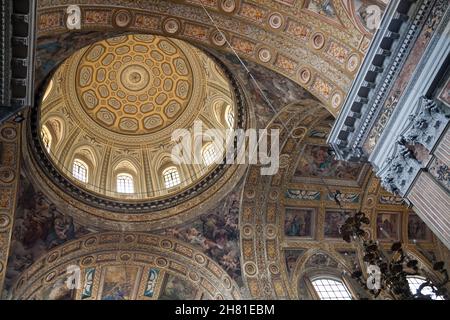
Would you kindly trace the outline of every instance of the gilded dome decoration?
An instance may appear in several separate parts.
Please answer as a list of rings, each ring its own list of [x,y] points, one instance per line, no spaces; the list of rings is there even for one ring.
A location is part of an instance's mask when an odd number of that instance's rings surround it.
[[[40,122],[41,140],[53,163],[61,173],[78,187],[100,196],[121,201],[163,199],[184,192],[200,182],[213,172],[222,171],[227,167],[214,162],[190,163],[175,163],[172,154],[173,147],[180,141],[171,140],[175,129],[193,130],[194,123],[200,123],[204,131],[212,128],[227,129],[236,125],[229,121],[230,116],[240,118],[235,102],[236,92],[222,67],[200,50],[182,41],[159,36],[134,34],[115,37],[98,42],[80,50],[66,60],[54,73],[41,104]],[[203,148],[212,143],[202,138]],[[217,156],[223,159],[224,153]]]
[[[91,119],[108,130],[118,133],[139,135],[157,132],[169,126],[176,121],[189,105],[194,90],[200,89],[194,82],[192,66],[186,54],[190,54],[192,50],[180,42],[149,35],[136,35],[132,36],[122,36],[100,42],[80,52],[81,58],[77,59],[76,80],[76,90],[81,106]],[[199,91],[195,95],[202,95]]]

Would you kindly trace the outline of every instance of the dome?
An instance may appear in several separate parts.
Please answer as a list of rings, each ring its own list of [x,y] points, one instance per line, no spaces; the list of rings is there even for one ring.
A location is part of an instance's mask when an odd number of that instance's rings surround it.
[[[135,34],[107,39],[93,44],[78,51],[64,62],[56,71],[49,82],[41,103],[39,122],[41,145],[60,174],[71,183],[72,187],[86,191],[97,196],[124,201],[164,199],[185,192],[210,176],[216,176],[228,167],[220,163],[224,156],[225,145],[200,136],[204,162],[200,163],[174,163],[171,150],[180,142],[171,138],[176,129],[185,129],[193,133],[194,124],[200,123],[203,132],[212,128],[225,130],[242,121],[236,107],[236,91],[224,67],[207,54],[183,41],[159,36]]]

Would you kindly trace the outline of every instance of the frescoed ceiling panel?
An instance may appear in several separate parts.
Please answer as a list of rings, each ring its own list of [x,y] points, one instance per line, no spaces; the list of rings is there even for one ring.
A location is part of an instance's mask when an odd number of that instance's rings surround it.
[[[91,6],[89,1],[80,1],[70,4],[79,4],[82,9],[82,31],[99,29],[146,32],[170,35],[221,50],[230,51],[229,43],[242,58],[266,66],[282,74],[303,86],[319,98],[333,115],[337,114],[370,40],[371,34],[361,30],[353,6],[340,1],[321,0],[289,2],[227,0],[229,1],[184,1],[180,2],[162,1],[139,3],[130,2],[125,5],[109,1]],[[39,33],[41,40],[51,34],[53,37],[67,32],[64,25],[64,2],[58,3],[41,0],[39,4]],[[383,3],[375,2],[381,12],[385,9]],[[218,32],[216,26],[225,33]],[[205,8],[201,6],[204,2]]]
[[[402,199],[384,191],[368,167],[363,165],[350,165],[335,161],[325,142],[338,111],[372,36],[374,19],[382,12],[387,1],[351,0],[279,0],[243,1],[233,0],[137,1],[76,1],[82,8],[82,30],[68,32],[64,24],[67,0],[40,0],[39,5],[38,75],[37,84],[44,82],[51,71],[77,50],[98,41],[128,32],[148,33],[173,37],[166,41],[187,40],[222,61],[238,80],[250,104],[248,110],[253,128],[280,128],[280,170],[273,176],[261,176],[259,166],[250,166],[232,180],[218,197],[202,194],[195,199],[199,205],[195,214],[181,217],[165,217],[149,224],[144,215],[134,214],[132,224],[120,215],[112,214],[105,218],[100,210],[58,193],[48,184],[42,184],[25,151],[18,196],[18,202],[3,297],[45,300],[128,300],[242,299],[313,299],[318,297],[311,288],[311,277],[322,274],[341,277],[350,284],[356,297],[368,298],[367,294],[348,277],[350,273],[364,266],[361,249],[342,240],[340,227],[351,214],[360,210],[366,212],[370,219],[368,233],[386,249],[395,241],[402,241],[408,253],[417,257],[428,267],[436,258],[449,259],[449,253],[425,225],[406,205]],[[129,92],[144,90],[141,80],[155,76],[133,67],[123,84]],[[82,67],[101,73],[100,61],[108,56],[105,50],[95,58],[89,50],[83,54],[84,63],[77,74],[82,81]],[[246,71],[206,15],[202,3],[222,30],[235,51],[242,57],[250,73]],[[81,280],[78,289],[69,289],[66,284],[68,267],[80,272]],[[102,93],[85,73],[86,84],[78,92],[79,97],[91,90],[101,97]],[[221,92],[227,81],[217,76],[211,92]],[[168,55],[183,59],[183,55],[165,46]],[[120,116],[117,112],[112,132],[120,130]],[[93,107],[92,118],[97,118],[101,107]],[[48,99],[58,104],[55,92],[50,92]],[[115,43],[109,49],[125,50],[120,44]],[[103,108],[116,112],[105,100]],[[140,127],[133,132],[141,135],[146,128]],[[154,52],[165,50],[155,43]],[[119,60],[123,62],[128,54],[124,51]],[[190,71],[183,76],[193,81]],[[186,96],[193,94],[190,87]],[[124,102],[120,111],[126,111]]]

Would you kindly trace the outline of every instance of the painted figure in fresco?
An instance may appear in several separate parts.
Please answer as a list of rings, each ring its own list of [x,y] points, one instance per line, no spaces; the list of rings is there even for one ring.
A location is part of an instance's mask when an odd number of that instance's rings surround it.
[[[118,283],[117,283],[110,289],[109,289],[107,293],[103,295],[102,300],[127,300],[126,294],[127,290],[124,288],[122,288],[122,284]]]
[[[310,212],[302,212],[304,211],[296,212],[291,212],[287,211],[286,215],[285,226],[285,234],[288,236],[310,236],[310,230],[311,216]]]
[[[19,189],[16,213],[16,217],[11,245],[11,253],[9,267],[7,272],[6,283],[5,287],[9,287],[15,280],[19,273],[27,268],[50,249],[67,241],[74,239],[76,236],[88,233],[86,229],[74,225],[72,218],[61,211],[53,204],[40,192],[35,190],[33,186],[26,177],[22,174]]]
[[[180,279],[180,278],[169,275],[164,288],[160,297],[161,300],[190,300],[195,299],[197,291],[191,284],[187,282]]]
[[[327,212],[325,218],[325,223],[324,232],[325,236],[337,238],[341,237],[340,236],[340,228],[345,221],[345,217],[343,213],[339,212]]]
[[[383,230],[386,231],[387,234],[392,235],[394,231],[393,228],[393,226],[390,220],[386,218],[383,222],[382,225]]]
[[[336,161],[332,155],[328,153],[328,147],[319,145],[308,145],[305,149],[304,153],[299,162],[296,174],[296,176],[325,177],[335,177],[340,179],[353,180],[357,178],[360,166],[355,164],[347,164],[340,161]]]
[[[66,279],[60,279],[56,281],[56,282],[49,286],[45,289],[41,291],[41,295],[33,297],[37,300],[73,300],[75,295],[75,290],[68,289],[68,288],[65,283]]]
[[[431,233],[430,232],[426,225],[420,218],[420,217],[414,214],[409,214],[408,221],[408,238],[411,240],[430,240]]]
[[[25,247],[30,247],[34,245],[38,239],[45,240],[49,232],[50,228],[54,206],[48,204],[42,194],[38,192],[34,196],[30,204],[31,204],[29,208],[25,208],[23,223],[23,227],[21,236],[22,238],[21,240]]]
[[[324,253],[319,252],[319,253],[314,254],[307,262],[307,266],[312,267],[324,267],[322,266],[331,267],[337,267],[337,263],[331,257]]]
[[[187,242],[198,247],[209,256],[219,263],[228,273],[234,280],[239,281],[241,274],[240,267],[238,237],[239,233],[238,226],[239,204],[237,200],[239,191],[232,194],[220,204],[218,206],[221,210],[201,216],[200,219],[188,226],[180,228],[174,227],[164,231],[165,234]]]
[[[377,217],[377,221],[378,231],[377,233],[379,238],[384,239],[393,238],[391,239],[396,239],[397,237],[397,220],[395,215],[390,214],[380,215]]]
[[[49,249],[61,244],[67,241],[75,238],[75,228],[72,217],[66,216],[60,215],[62,214],[57,214],[53,221],[52,231],[48,235],[46,241],[47,246]]]

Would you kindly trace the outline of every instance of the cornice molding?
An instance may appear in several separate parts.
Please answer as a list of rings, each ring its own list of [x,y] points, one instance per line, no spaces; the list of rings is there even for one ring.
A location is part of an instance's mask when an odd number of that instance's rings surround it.
[[[393,84],[425,24],[427,16],[432,8],[435,1],[431,0],[402,0],[391,2],[380,25],[380,29],[375,36],[360,70],[344,103],[343,107],[330,135],[328,141],[335,150],[337,158],[341,160],[358,161],[367,161],[368,157],[363,150],[363,145],[371,127],[381,111]]]

